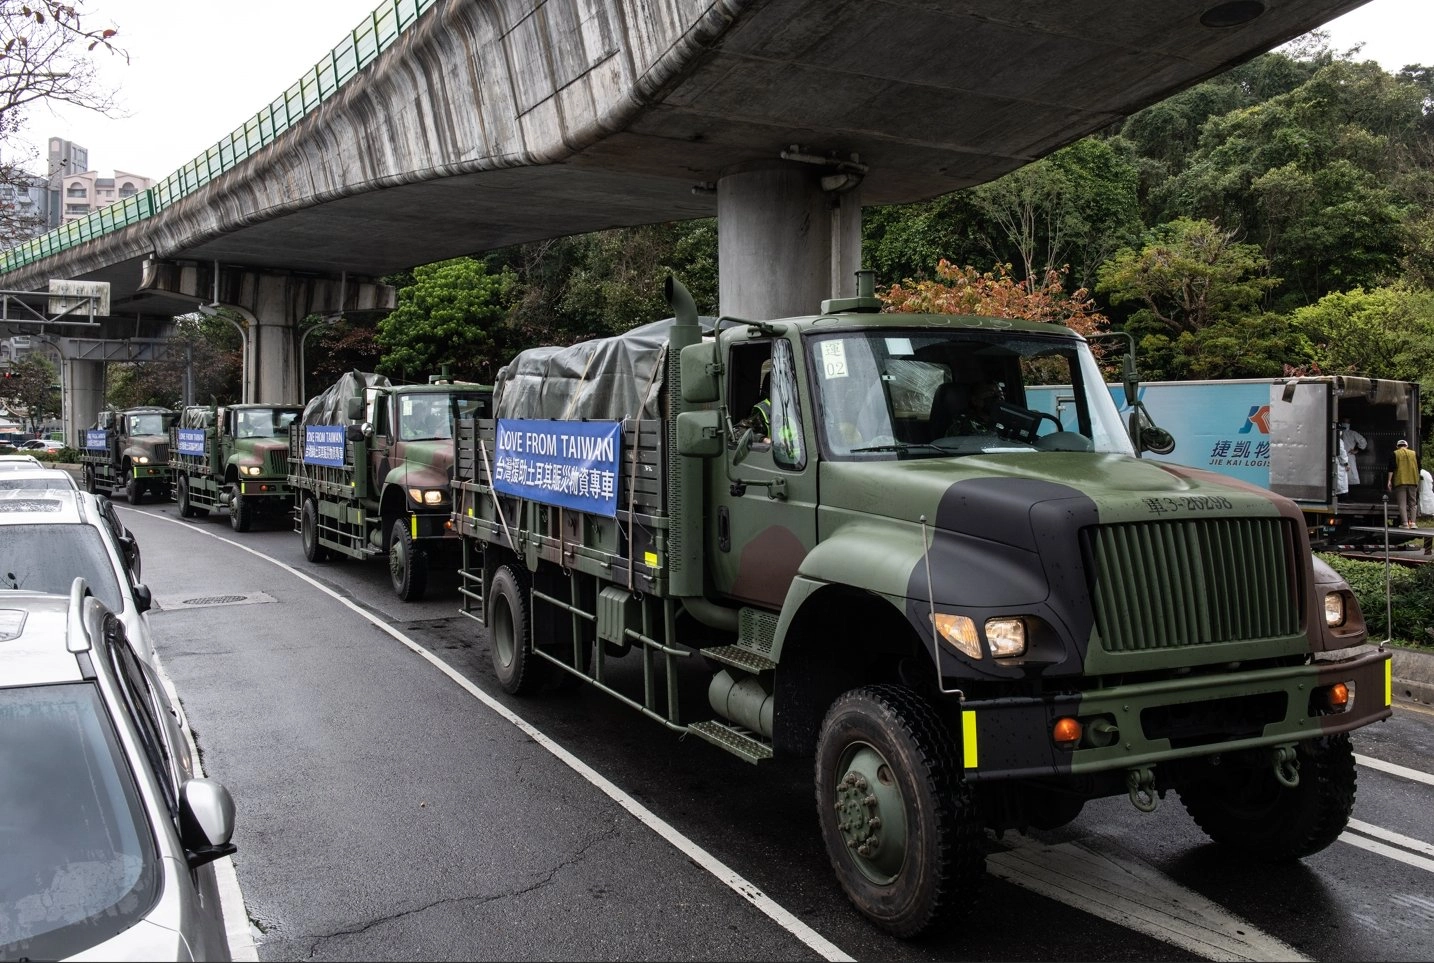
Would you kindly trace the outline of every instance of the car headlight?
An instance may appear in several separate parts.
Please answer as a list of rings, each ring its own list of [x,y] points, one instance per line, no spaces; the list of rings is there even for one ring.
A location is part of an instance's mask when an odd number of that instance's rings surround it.
[[[148,456],[141,455],[134,457],[134,462],[138,464],[148,464],[149,460]]]
[[[993,657],[998,658],[1008,658],[1024,655],[1027,648],[1027,636],[1025,622],[1020,618],[1008,617],[988,619],[985,624],[986,635]]]
[[[1340,592],[1329,592],[1324,597],[1324,614],[1327,626],[1332,628],[1344,625],[1347,615],[1344,595]]]
[[[257,476],[261,474],[262,470],[262,466],[255,465],[251,466],[241,465],[239,468],[240,473],[247,476]]]
[[[409,496],[416,504],[431,505],[440,505],[444,500],[444,493],[442,490],[432,489],[410,488],[408,491]]]

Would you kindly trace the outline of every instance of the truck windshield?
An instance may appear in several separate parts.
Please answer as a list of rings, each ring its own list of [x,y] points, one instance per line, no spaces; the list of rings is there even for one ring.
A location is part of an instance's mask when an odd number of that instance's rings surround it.
[[[166,433],[167,429],[165,416],[160,413],[149,414],[131,415],[127,417],[129,431],[129,435],[161,435]]]
[[[460,418],[473,414],[485,415],[488,398],[487,393],[444,393],[405,394],[399,398],[399,439],[406,441],[449,439],[453,437],[453,427]]]
[[[807,345],[826,454],[834,458],[923,457],[1002,452],[1083,451],[1133,454],[1133,448],[1087,342],[1053,334],[962,328],[885,329],[842,332],[811,339]],[[1059,397],[1048,386],[1062,385]]]
[[[263,409],[244,409],[236,412],[235,437],[240,438],[264,438],[286,436],[290,425],[298,415],[298,409]]]

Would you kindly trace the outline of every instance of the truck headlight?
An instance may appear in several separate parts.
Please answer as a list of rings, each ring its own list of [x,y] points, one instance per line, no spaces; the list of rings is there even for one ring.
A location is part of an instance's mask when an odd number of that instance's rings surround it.
[[[410,488],[408,491],[409,496],[415,503],[430,506],[443,504],[444,496],[443,490],[428,490],[417,488]]]
[[[239,468],[240,473],[247,476],[257,476],[261,474],[262,470],[262,466],[255,465],[253,466],[240,465]]]
[[[1343,594],[1339,592],[1329,592],[1324,597],[1324,613],[1327,626],[1336,627],[1343,625],[1347,617],[1345,601]]]
[[[972,659],[982,659],[982,653],[975,624],[971,619],[965,616],[938,613],[933,616],[935,627],[942,638],[958,651]]]
[[[134,462],[138,464],[148,464],[149,460],[148,456],[143,455],[139,455],[134,457]]]
[[[1018,657],[1025,654],[1027,647],[1027,635],[1024,619],[1007,617],[988,619],[985,624],[986,635],[993,657],[998,658]]]

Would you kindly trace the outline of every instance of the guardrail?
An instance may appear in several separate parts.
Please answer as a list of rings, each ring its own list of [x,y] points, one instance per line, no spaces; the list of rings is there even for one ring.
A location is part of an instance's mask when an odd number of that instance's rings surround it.
[[[150,218],[231,170],[274,141],[355,77],[425,14],[439,0],[385,0],[332,50],[332,51],[266,107],[205,152],[153,186],[0,253],[0,275],[16,271],[43,259]]]

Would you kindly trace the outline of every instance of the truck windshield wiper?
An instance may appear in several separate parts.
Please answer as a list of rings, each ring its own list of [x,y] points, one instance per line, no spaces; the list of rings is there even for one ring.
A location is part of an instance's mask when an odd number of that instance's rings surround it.
[[[875,445],[851,449],[851,453],[880,452],[893,452],[904,454],[916,450],[921,450],[945,454],[951,454],[950,450],[944,447],[930,443],[908,443],[896,442],[885,444]]]

